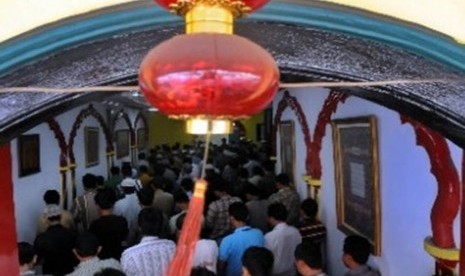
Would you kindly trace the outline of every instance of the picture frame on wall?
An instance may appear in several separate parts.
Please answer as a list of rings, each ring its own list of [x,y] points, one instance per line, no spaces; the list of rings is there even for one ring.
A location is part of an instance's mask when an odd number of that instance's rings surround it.
[[[147,133],[145,128],[141,128],[137,130],[137,149],[140,151],[146,149]]]
[[[128,130],[119,130],[117,131],[116,132],[115,138],[116,146],[116,158],[119,159],[130,155],[130,131]]]
[[[373,254],[377,255],[381,255],[381,220],[379,170],[378,141],[376,117],[372,116],[332,120],[335,172],[337,221],[338,229],[347,234],[355,234],[367,238],[373,247]]]
[[[22,135],[18,137],[18,169],[19,177],[23,177],[37,173],[41,171],[40,160],[40,139],[39,134],[29,134],[27,135]]]
[[[95,166],[99,164],[99,148],[100,150],[99,143],[99,129],[96,127],[85,127],[84,130],[84,137],[85,159],[85,163],[86,167],[90,167]]]
[[[293,121],[281,121],[279,125],[280,149],[281,173],[285,173],[288,174],[293,184],[295,185],[295,129]]]

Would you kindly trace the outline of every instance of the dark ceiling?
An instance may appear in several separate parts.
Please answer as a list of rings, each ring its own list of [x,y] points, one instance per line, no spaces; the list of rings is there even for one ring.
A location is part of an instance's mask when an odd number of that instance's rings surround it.
[[[248,21],[236,24],[235,33],[249,38],[269,50],[276,59],[280,67],[283,82],[294,82],[318,80],[334,81],[349,80],[376,80],[441,78],[446,79],[465,79],[464,75],[435,62],[405,51],[360,38],[332,32],[279,24]],[[22,86],[75,87],[103,85],[120,85],[135,84],[139,63],[150,48],[162,41],[183,32],[182,26],[164,26],[147,30],[119,35],[76,46],[22,67],[11,73],[0,78],[0,87]],[[465,146],[465,83],[453,82],[386,86],[367,89],[346,89],[345,92],[373,101],[416,119],[443,133],[447,137],[461,146]],[[91,101],[114,101],[137,107],[145,107],[143,100],[131,97],[129,93],[95,93],[74,94],[40,93],[6,93],[0,95],[0,142],[6,142],[22,132],[48,119],[69,109]]]

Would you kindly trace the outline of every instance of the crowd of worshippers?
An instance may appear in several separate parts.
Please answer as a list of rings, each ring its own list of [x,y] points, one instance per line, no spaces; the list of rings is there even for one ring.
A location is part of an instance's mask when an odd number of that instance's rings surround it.
[[[202,159],[203,147],[160,146],[150,151],[151,155],[140,154],[135,169],[129,164],[111,168],[111,176],[105,181],[103,177],[87,174],[82,177],[84,194],[75,199],[69,211],[60,209],[60,194],[54,190],[48,190],[43,196],[46,206],[38,221],[38,234],[33,245],[23,242],[18,244],[21,275],[35,275],[38,266],[42,275],[93,275],[164,276],[175,253],[176,246],[193,193],[194,184],[204,168],[208,188],[206,193],[201,235],[196,245],[191,275],[263,276],[268,275],[285,275],[324,276],[326,266],[326,228],[317,218],[318,208],[316,201],[310,198],[301,201],[287,174],[274,175],[274,165],[262,149],[257,149],[253,144],[231,145],[224,143],[220,146],[213,146],[212,152],[205,165]],[[348,236],[344,242],[343,263],[348,269],[347,275],[371,276],[380,274],[366,265],[372,247],[366,239],[358,236]]]

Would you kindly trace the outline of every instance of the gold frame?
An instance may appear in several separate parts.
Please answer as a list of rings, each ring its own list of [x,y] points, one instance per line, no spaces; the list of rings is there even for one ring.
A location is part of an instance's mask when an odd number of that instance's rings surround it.
[[[140,128],[136,130],[137,138],[136,137],[137,144],[137,148],[139,151],[144,150],[146,149],[147,145],[147,135],[146,128]]]
[[[295,145],[295,126],[293,121],[290,120],[286,121],[281,121],[279,125],[280,149],[281,173],[287,173],[292,181],[292,185],[294,186],[296,185],[295,178],[295,162],[296,158]],[[290,156],[286,155],[290,152]]]
[[[377,255],[381,255],[381,212],[379,174],[379,164],[377,126],[376,117],[372,116],[360,117],[336,120],[332,120],[335,171],[337,221],[338,229],[347,234],[354,234],[363,236],[369,240],[373,247],[373,254]],[[347,131],[340,131],[343,129]]]
[[[18,152],[17,151],[18,159],[18,171],[19,177],[22,177],[30,175],[41,172],[40,155],[40,138],[39,134],[30,134],[26,135],[20,135],[17,140]]]
[[[100,160],[99,159],[100,146],[99,143],[99,128],[95,127],[85,127],[84,130],[84,137],[85,159],[85,165],[86,167],[90,167],[98,165]]]
[[[119,159],[124,158],[122,157],[130,156],[130,148],[131,144],[130,139],[130,132],[127,128],[122,130],[117,130],[115,134],[116,152],[116,158]]]

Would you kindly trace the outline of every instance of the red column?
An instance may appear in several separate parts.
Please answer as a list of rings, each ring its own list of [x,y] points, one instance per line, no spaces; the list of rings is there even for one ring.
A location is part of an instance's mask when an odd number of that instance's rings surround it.
[[[16,222],[14,212],[13,190],[12,167],[12,159],[10,149],[10,144],[0,145],[0,224],[0,270],[2,275],[19,275],[19,265],[17,249]]]
[[[461,228],[460,233],[461,237],[460,248],[460,261],[459,266],[460,272],[460,276],[465,276],[465,199],[465,151],[463,151],[462,160],[462,188],[461,215]]]

